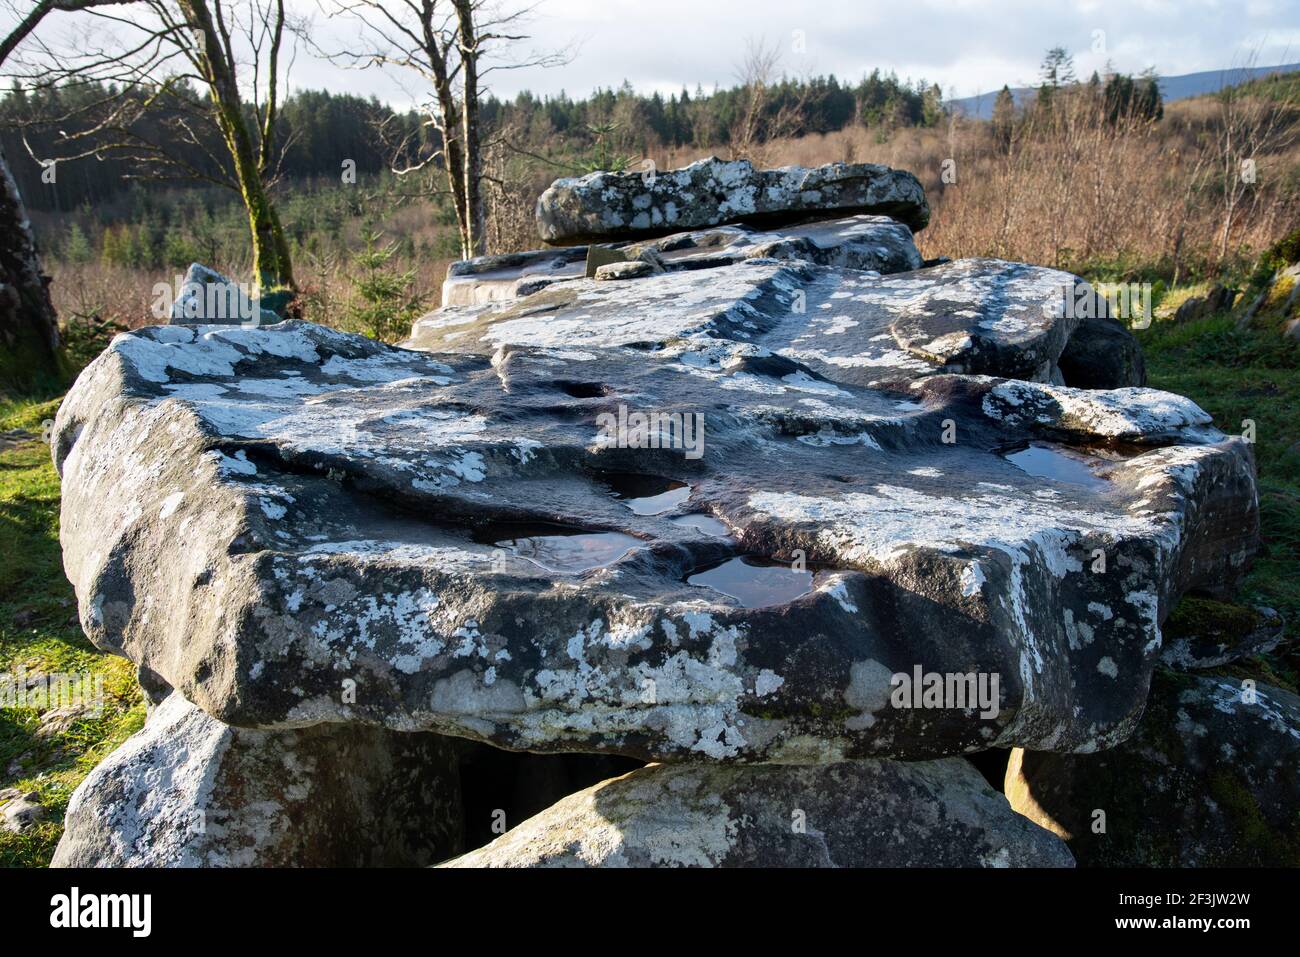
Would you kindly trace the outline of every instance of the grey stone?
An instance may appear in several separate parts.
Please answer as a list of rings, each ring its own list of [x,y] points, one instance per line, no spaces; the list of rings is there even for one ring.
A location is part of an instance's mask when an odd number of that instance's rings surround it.
[[[1069,322],[1044,310],[1064,274],[975,260],[885,278],[802,263],[748,262],[700,273],[670,273],[625,283],[569,282],[514,304],[454,310],[416,336],[439,354],[398,349],[300,322],[269,329],[155,327],[121,336],[81,377],[59,411],[52,448],[63,479],[62,543],[85,629],[96,645],[127,655],[228,724],[269,727],[333,721],[438,731],[523,750],[613,752],[643,759],[820,762],[881,755],[924,758],[1013,745],[1087,750],[1123,740],[1137,720],[1159,649],[1159,622],[1188,587],[1228,586],[1243,573],[1258,537],[1250,446],[1218,433],[1190,400],[1149,389],[1100,391],[949,372],[955,366],[1013,375],[1052,368]],[[1000,693],[991,709],[895,707],[890,678],[922,672],[998,675]],[[802,553],[811,570],[764,601],[698,579],[739,555],[791,563]],[[703,447],[638,447],[614,426],[637,409],[705,421]],[[623,474],[690,487],[686,498],[640,514],[616,490]],[[367,690],[353,703],[340,698],[341,678]],[[1018,448],[1062,471],[1020,464]]]
[[[1215,284],[1204,297],[1190,297],[1179,306],[1174,315],[1174,322],[1184,323],[1203,319],[1231,309],[1240,291],[1235,289],[1231,289],[1221,284]]]
[[[643,241],[618,243],[611,252],[632,259],[652,256],[667,271],[695,270],[731,265],[753,258],[800,260],[816,264],[884,273],[904,272],[921,268],[922,260],[908,227],[884,216],[858,215],[765,231],[739,226],[723,226]],[[587,246],[475,258],[450,264],[442,292],[442,306],[479,305],[531,295],[557,282],[582,278]]]
[[[1131,738],[1114,748],[1094,754],[1052,754],[1015,750],[1008,767],[1005,792],[1015,810],[1066,839],[1080,866],[1243,867],[1300,865],[1300,696],[1260,682],[1250,695],[1242,679],[1181,675],[1161,670],[1156,673],[1146,714]]]
[[[173,303],[170,318],[170,324],[209,324],[254,326],[275,324],[281,321],[281,317],[273,310],[262,308],[259,302],[250,299],[236,282],[213,270],[198,263],[192,263],[186,272],[179,293]]]
[[[558,283],[523,299],[435,311],[417,321],[407,345],[420,349],[491,354],[500,346],[644,347],[689,345],[692,352],[709,348],[769,352],[808,369],[823,380],[862,386],[947,372],[977,373],[1049,381],[1059,377],[1057,362],[1079,323],[1064,306],[1082,280],[1066,272],[987,259],[970,259],[885,277],[852,269],[819,267],[804,261],[748,260],[701,274],[696,270],[651,277],[633,284]]]
[[[499,299],[510,299],[537,291],[554,281],[582,277],[587,253],[586,245],[556,250],[539,250],[481,257],[451,262],[442,289],[442,305],[476,305]]]
[[[605,264],[597,268],[594,279],[600,281],[612,281],[642,278],[656,273],[655,267],[652,263],[640,260],[629,261]]]
[[[34,792],[22,794],[13,789],[14,793],[0,809],[0,826],[13,833],[21,833],[28,830],[44,819],[47,813],[46,809],[39,801],[39,795]]]
[[[758,171],[746,160],[724,161],[711,157],[682,168],[649,175],[641,172],[595,172],[582,177],[556,180],[539,198],[536,213],[540,236],[547,244],[562,245],[640,238],[732,223],[744,223],[765,228],[788,225],[812,218],[824,219],[856,212],[887,215],[918,232],[929,222],[929,208],[920,182],[910,173],[875,164],[833,164],[807,169],[796,166]]]
[[[816,766],[715,766],[653,765],[573,794],[482,848],[442,865],[458,867],[1068,867],[1074,862],[1060,839],[1016,814],[968,762],[956,758],[924,762],[862,761]]]
[[[461,849],[460,795],[454,743],[437,735],[390,732],[374,728],[325,726],[279,731],[261,731],[228,727],[174,693],[151,713],[144,728],[98,765],[74,791],[65,816],[65,830],[51,864],[57,867],[196,867],[420,865],[436,862]]]
[[[1059,357],[1058,364],[1065,384],[1081,388],[1109,389],[1147,385],[1145,364],[1140,346],[1130,331],[1118,320],[1108,317],[1094,317],[1081,320]]]

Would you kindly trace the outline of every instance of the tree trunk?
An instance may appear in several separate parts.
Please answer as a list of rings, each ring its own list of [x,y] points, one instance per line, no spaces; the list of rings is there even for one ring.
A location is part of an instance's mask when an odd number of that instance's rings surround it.
[[[254,273],[264,306],[283,313],[283,305],[296,294],[296,285],[293,275],[289,247],[277,214],[256,171],[247,180],[242,169],[239,173],[242,193],[249,217],[252,244]]]
[[[463,79],[462,120],[463,124],[465,229],[466,258],[485,254],[486,217],[482,194],[482,158],[481,154],[477,70],[477,39],[474,21],[474,6],[471,0],[454,0],[459,22]]]
[[[258,155],[244,115],[233,65],[228,59],[218,30],[205,0],[183,0],[181,5],[201,44],[200,60],[218,123],[233,161],[236,176],[249,218],[256,283],[264,306],[282,313],[296,292],[288,244],[264,183]]]
[[[37,248],[20,194],[0,146],[0,390],[26,390],[51,388],[65,381],[68,371],[61,351],[56,316],[48,291],[48,277],[43,275]]]

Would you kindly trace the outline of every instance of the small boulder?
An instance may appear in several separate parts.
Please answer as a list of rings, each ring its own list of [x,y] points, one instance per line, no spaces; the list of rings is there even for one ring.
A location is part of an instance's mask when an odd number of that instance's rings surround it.
[[[1111,389],[1146,385],[1146,369],[1140,345],[1130,331],[1118,320],[1108,317],[1084,318],[1067,343],[1058,361],[1064,384],[1078,388]]]
[[[1240,290],[1228,288],[1222,284],[1215,284],[1205,297],[1190,297],[1181,304],[1175,312],[1174,319],[1175,323],[1184,323],[1206,318],[1231,309]]]
[[[35,792],[17,793],[17,789],[12,789],[14,795],[0,809],[0,824],[6,830],[15,833],[21,833],[29,829],[46,817],[46,809],[39,801],[39,795]]]
[[[654,274],[656,270],[652,263],[640,260],[633,260],[622,262],[609,263],[596,268],[594,279],[604,281],[634,279]]]
[[[184,276],[180,290],[172,306],[169,324],[206,324],[255,326],[279,323],[283,318],[272,309],[265,308],[261,300],[254,300],[243,291],[240,284],[209,268],[197,263],[192,263]]]

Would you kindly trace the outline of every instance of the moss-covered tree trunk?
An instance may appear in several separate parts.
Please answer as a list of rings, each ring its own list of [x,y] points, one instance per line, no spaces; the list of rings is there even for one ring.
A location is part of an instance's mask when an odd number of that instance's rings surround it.
[[[255,275],[263,306],[282,313],[296,292],[289,247],[263,178],[263,166],[244,113],[233,64],[233,54],[225,24],[215,22],[206,0],[181,0],[180,4],[197,36],[199,47],[199,63],[204,73],[217,123],[232,159],[236,177],[249,218]]]
[[[476,4],[470,0],[453,0],[459,23],[461,63],[463,90],[461,117],[462,121],[464,196],[464,217],[462,223],[462,233],[465,258],[482,255],[486,252],[486,220],[482,192],[482,162],[480,138],[478,75],[478,38],[475,22]]]
[[[48,278],[42,272],[38,251],[25,209],[2,148],[0,148],[0,390],[25,390],[53,387],[66,378],[67,370],[61,351],[56,315],[48,291]]]

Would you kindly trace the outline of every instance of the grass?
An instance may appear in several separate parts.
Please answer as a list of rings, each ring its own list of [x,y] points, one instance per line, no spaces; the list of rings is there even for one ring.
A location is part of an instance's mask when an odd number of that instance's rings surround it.
[[[77,716],[68,724],[42,728],[42,719],[55,709],[48,707],[0,707],[0,789],[17,788],[21,793],[36,792],[47,813],[45,819],[22,834],[0,831],[0,866],[46,866],[62,831],[62,815],[72,791],[96,763],[143,725],[144,707],[131,665],[123,659],[99,653],[84,636],[77,621],[75,595],[63,572],[58,535],[60,486],[43,435],[43,423],[53,418],[59,400],[0,400],[0,433],[22,428],[33,437],[0,447],[0,675],[70,674],[103,677],[104,708]]]
[[[1300,618],[1300,433],[1300,346],[1283,338],[1279,329],[1270,324],[1260,329],[1238,330],[1232,315],[1219,315],[1180,325],[1161,320],[1137,334],[1144,349],[1150,386],[1188,396],[1214,417],[1215,423],[1224,432],[1242,434],[1247,420],[1255,424],[1254,450],[1259,471],[1262,547],[1240,591],[1240,602],[1270,606],[1281,612],[1291,628]],[[1300,655],[1284,646],[1260,664],[1271,676],[1294,689],[1300,676]]]

